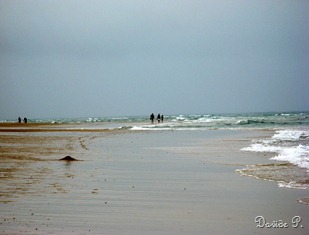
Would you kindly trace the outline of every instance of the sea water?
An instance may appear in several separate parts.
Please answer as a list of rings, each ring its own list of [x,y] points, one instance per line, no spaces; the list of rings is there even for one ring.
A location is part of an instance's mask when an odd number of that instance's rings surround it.
[[[309,112],[290,112],[280,113],[273,112],[269,113],[222,114],[193,114],[171,115],[164,115],[164,121],[151,123],[148,115],[142,116],[114,117],[102,117],[68,118],[28,119],[29,122],[40,123],[79,124],[84,128],[105,129],[120,129],[144,131],[180,131],[184,130],[197,131],[218,130],[222,129],[265,130],[270,130],[274,132],[273,136],[269,138],[263,138],[256,140],[252,140],[252,144],[239,150],[255,153],[262,153],[271,160],[274,164],[267,164],[253,165],[239,171],[241,174],[253,176],[258,178],[277,181],[280,185],[278,186],[309,189]],[[2,120],[1,122],[11,122],[15,120]]]
[[[88,124],[95,123],[97,128],[108,126],[111,128],[119,128],[137,130],[197,130],[220,129],[246,129],[250,128],[267,129],[301,128],[309,128],[309,112],[287,112],[285,113],[256,113],[234,114],[196,114],[164,115],[164,121],[159,123],[155,120],[153,124],[150,121],[150,115],[112,117],[95,117],[73,118],[50,118],[40,119],[28,118],[28,122],[37,123],[82,124]],[[0,123],[11,122],[18,121],[16,120],[0,120]]]
[[[309,128],[309,112],[301,112],[299,113],[293,112],[289,113],[263,113],[241,114],[225,114],[185,115],[172,115],[166,116],[165,120],[163,123],[140,125],[130,127],[131,129],[136,130],[198,130],[221,129],[246,129],[250,128],[259,129],[267,129],[290,128],[300,128],[305,127]]]
[[[277,181],[279,186],[282,187],[309,189],[309,132],[308,127],[302,126],[304,127],[291,127],[281,130],[276,130],[274,135],[270,138],[257,140],[254,140],[250,146],[241,149],[242,151],[246,151],[259,153],[263,153],[267,156],[270,156],[269,159],[275,162],[272,164],[261,164],[253,165],[239,171],[241,174],[248,175],[263,179]]]

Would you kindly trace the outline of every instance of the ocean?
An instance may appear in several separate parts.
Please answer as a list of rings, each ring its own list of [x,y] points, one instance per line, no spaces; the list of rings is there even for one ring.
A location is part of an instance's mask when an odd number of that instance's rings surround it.
[[[164,115],[164,121],[159,123],[155,120],[154,125],[150,121],[150,116],[106,117],[66,118],[40,119],[28,119],[29,122],[36,123],[79,124],[80,128],[87,129],[120,129],[136,131],[196,131],[219,130],[223,129],[230,130],[266,130],[273,131],[272,137],[262,137],[259,139],[253,139],[250,145],[239,150],[240,151],[246,151],[261,156],[261,159],[266,157],[274,163],[268,164],[259,164],[247,166],[246,168],[237,170],[240,174],[251,176],[261,179],[276,181],[280,187],[299,188],[309,190],[309,112],[290,112],[278,113],[272,112],[270,113],[223,114],[216,114]],[[14,120],[2,120],[1,123],[10,122],[17,122]]]
[[[279,113],[272,112],[268,113],[251,113],[229,114],[191,114],[169,115],[164,115],[164,122],[158,123],[156,121],[151,125],[149,116],[132,116],[110,117],[95,117],[73,118],[56,118],[34,119],[28,118],[28,122],[35,123],[51,123],[66,124],[88,124],[95,123],[97,128],[115,129],[120,128],[136,130],[206,130],[213,129],[211,130],[220,129],[246,129],[250,128],[259,129],[272,129],[276,130],[287,129],[309,129],[309,112],[291,112]],[[16,122],[18,120],[0,120],[0,123]]]

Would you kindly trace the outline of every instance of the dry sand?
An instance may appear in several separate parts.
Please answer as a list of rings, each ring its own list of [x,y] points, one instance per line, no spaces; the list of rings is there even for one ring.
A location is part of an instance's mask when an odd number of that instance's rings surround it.
[[[0,199],[1,223],[0,234],[236,234],[309,234],[309,205],[300,204],[297,199],[308,197],[308,191],[283,188],[279,188],[276,182],[263,181],[239,175],[235,170],[243,168],[248,164],[269,163],[268,157],[239,151],[243,147],[249,146],[252,139],[273,135],[268,131],[230,131],[226,130],[204,131],[161,131],[139,132],[131,131],[81,130],[79,126],[71,127],[67,132],[63,125],[53,126],[27,126],[28,132],[16,125],[8,126],[0,125],[0,186],[1,190]],[[256,216],[263,216],[267,222],[282,221],[287,228],[257,228]],[[67,162],[57,161],[68,155],[82,161]],[[296,215],[302,219],[297,228],[293,228],[292,220]]]

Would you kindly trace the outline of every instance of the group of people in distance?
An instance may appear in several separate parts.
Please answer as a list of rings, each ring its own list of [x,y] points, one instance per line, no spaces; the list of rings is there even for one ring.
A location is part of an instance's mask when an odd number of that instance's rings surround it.
[[[158,123],[162,122],[163,124],[164,116],[162,115],[160,115],[160,112],[157,116],[157,119]],[[153,113],[150,115],[151,124],[152,123],[153,125],[155,117]]]
[[[26,117],[23,119],[24,123],[28,123],[26,122],[28,121]],[[20,117],[18,117],[18,123],[22,123],[20,122],[22,121]]]

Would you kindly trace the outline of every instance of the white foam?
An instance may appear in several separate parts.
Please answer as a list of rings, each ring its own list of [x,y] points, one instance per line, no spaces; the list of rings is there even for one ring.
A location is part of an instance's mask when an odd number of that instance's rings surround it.
[[[243,151],[262,152],[266,152],[279,153],[282,149],[282,147],[278,146],[273,146],[265,144],[259,143],[255,143],[257,144],[252,144],[251,146],[240,149]]]
[[[239,120],[235,123],[238,125],[242,125],[247,124],[250,122],[247,120]]]
[[[270,160],[283,161],[289,162],[302,168],[307,168],[309,173],[309,146],[303,145],[294,146],[288,147],[274,146],[270,145],[258,144],[252,144],[251,146],[244,148],[240,149],[243,151],[262,152],[277,153],[278,155],[274,157],[270,158],[272,159]]]
[[[145,125],[141,126],[134,126],[130,129],[133,130],[148,130],[152,128],[153,126],[148,125]]]
[[[292,146],[288,147],[277,146],[261,144],[256,143],[258,144],[252,144],[251,146],[244,148],[240,149],[243,151],[262,152],[277,153],[278,155],[274,157],[271,158],[271,160],[282,161],[286,161],[298,166],[302,168],[306,168],[309,172],[309,146],[305,145]]]
[[[290,188],[299,189],[309,189],[309,185],[307,184],[303,184],[297,183],[293,181],[291,182],[287,182],[289,183],[283,182],[279,182],[278,185],[280,187]]]
[[[302,168],[305,168],[309,170],[309,146],[299,145],[298,146],[282,148],[280,152],[279,150],[279,155],[272,158],[270,159],[274,160],[281,161],[286,161],[298,166]]]
[[[191,121],[194,123],[206,123],[213,122],[213,119],[211,119],[208,117],[203,117],[196,120]]]
[[[271,138],[274,140],[289,141],[296,141],[301,139],[302,138],[309,138],[309,131],[295,130],[280,130],[282,131],[277,131],[275,135]]]
[[[309,139],[309,131],[301,130],[280,130],[282,131],[277,131],[275,135],[271,139],[261,140],[257,142],[252,144],[251,146],[240,149],[243,151],[262,152],[274,153],[278,154],[276,156],[271,158],[271,160],[281,161],[285,161],[300,167],[305,168],[309,171],[309,145],[304,144],[303,140],[305,140]]]

